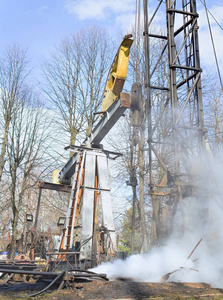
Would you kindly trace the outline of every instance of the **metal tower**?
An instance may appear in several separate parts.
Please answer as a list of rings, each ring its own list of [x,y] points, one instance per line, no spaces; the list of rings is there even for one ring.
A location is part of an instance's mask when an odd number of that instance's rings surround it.
[[[201,86],[201,73],[198,38],[198,16],[196,6],[196,0],[172,0],[160,1],[150,20],[148,20],[148,0],[144,0],[144,12],[145,62],[146,66],[145,81],[148,115],[149,174],[149,193],[152,200],[153,210],[153,242],[161,240],[169,235],[172,231],[176,216],[181,215],[181,222],[182,231],[185,225],[184,218],[184,204],[187,197],[191,197],[196,191],[195,176],[193,160],[201,153],[204,145],[204,125]],[[166,30],[158,30],[155,22],[159,12],[162,19],[166,14]]]

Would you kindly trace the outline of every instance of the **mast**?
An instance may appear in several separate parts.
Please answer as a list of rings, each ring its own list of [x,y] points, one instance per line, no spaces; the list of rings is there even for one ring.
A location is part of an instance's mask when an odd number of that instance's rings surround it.
[[[193,178],[193,165],[190,160],[197,157],[202,152],[204,145],[204,125],[201,83],[201,73],[198,38],[198,16],[196,8],[196,0],[172,0],[160,1],[150,20],[148,22],[148,1],[144,0],[145,72],[145,86],[147,90],[146,94],[148,109],[148,140],[149,172],[149,193],[153,207],[153,215],[154,241],[160,242],[172,233],[176,214],[181,216],[180,226],[183,232],[185,228],[184,211],[184,200],[188,197],[194,196],[195,184]],[[165,9],[166,19],[166,29],[163,33],[157,31],[154,25],[154,19],[157,14]],[[151,60],[150,47],[156,47],[156,53],[159,52],[156,58]]]

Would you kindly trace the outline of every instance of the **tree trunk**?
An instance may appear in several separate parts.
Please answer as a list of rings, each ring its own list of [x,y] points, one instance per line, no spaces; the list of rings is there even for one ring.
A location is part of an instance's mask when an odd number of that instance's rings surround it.
[[[13,213],[12,228],[12,232],[11,245],[11,249],[10,258],[13,259],[14,259],[15,255],[16,245],[17,233],[18,217],[19,213],[18,215],[18,211],[15,206],[13,209]]]
[[[10,122],[11,121],[7,120],[5,126],[4,136],[1,150],[0,159],[0,182],[1,182],[3,171],[5,163],[5,157],[6,149],[8,138],[9,126]]]
[[[16,162],[14,166],[12,166],[11,173],[12,180],[11,185],[11,195],[12,211],[13,215],[12,224],[12,234],[10,252],[10,258],[13,259],[15,255],[16,242],[17,234],[18,215],[18,210],[16,206],[16,175],[17,169]]]
[[[86,134],[87,136],[90,135],[90,134],[92,131],[93,124],[93,120],[91,116],[88,122],[88,127],[86,131]]]

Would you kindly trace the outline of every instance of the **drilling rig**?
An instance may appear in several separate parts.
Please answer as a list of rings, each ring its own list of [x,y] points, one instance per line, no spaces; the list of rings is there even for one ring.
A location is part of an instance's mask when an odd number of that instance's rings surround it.
[[[59,176],[54,183],[40,182],[39,185],[40,190],[47,189],[70,192],[70,198],[63,231],[58,251],[50,254],[57,255],[58,259],[53,264],[53,269],[55,269],[55,265],[60,264],[60,269],[64,269],[68,264],[85,270],[95,266],[104,261],[108,261],[117,257],[117,242],[112,210],[112,203],[108,160],[116,158],[122,154],[103,149],[101,141],[123,114],[126,108],[137,109],[136,105],[131,106],[130,95],[122,92],[126,77],[130,50],[133,40],[131,39],[132,35],[127,35],[124,38],[118,50],[110,70],[104,92],[104,98],[103,98],[99,121],[90,134],[80,146],[70,145],[64,149],[70,150],[73,154],[69,160],[59,173]],[[40,201],[40,196],[39,198],[35,226],[36,230]]]
[[[47,189],[70,193],[69,204],[61,237],[58,251],[50,253],[51,270],[66,270],[72,267],[71,276],[77,269],[86,270],[96,266],[102,262],[109,261],[117,257],[118,250],[113,217],[109,169],[108,160],[116,158],[122,154],[103,149],[101,142],[106,135],[123,114],[126,109],[131,109],[133,133],[132,146],[137,147],[138,139],[140,112],[145,105],[147,109],[148,141],[148,176],[149,196],[153,207],[151,244],[158,244],[172,233],[176,215],[181,214],[181,225],[185,229],[184,204],[189,197],[199,202],[196,192],[197,187],[195,178],[194,165],[188,162],[192,157],[196,158],[203,152],[205,145],[205,134],[201,85],[201,72],[198,39],[198,15],[196,7],[196,0],[159,0],[157,7],[148,21],[148,0],[144,0],[144,30],[145,76],[143,86],[138,80],[133,84],[131,96],[122,92],[127,73],[130,48],[133,42],[130,35],[124,37],[111,67],[106,85],[100,114],[101,118],[91,133],[80,146],[72,145],[64,148],[74,153],[59,173],[54,183],[44,182],[39,183],[39,196],[34,227],[36,233],[42,190]],[[153,30],[152,24],[159,11],[164,6],[166,17],[166,30],[162,33]],[[159,45],[160,52],[155,61],[151,62],[150,55],[150,47],[155,39],[154,45]],[[134,188],[133,197],[133,212],[136,193],[136,171],[134,168],[130,182]],[[51,273],[52,276],[64,276],[65,272],[60,274]],[[206,199],[203,198],[203,207],[207,207]],[[10,273],[5,269],[0,269],[4,273]],[[145,103],[141,103],[144,97]]]
[[[122,60],[120,54],[126,52],[121,49],[129,38],[125,38],[118,51],[108,77],[101,110],[101,120],[90,135],[81,146],[71,146],[67,148],[75,153],[60,173],[60,183],[55,189],[60,190],[65,189],[71,192],[69,208],[66,218],[66,223],[59,251],[59,258],[72,250],[75,256],[88,267],[112,257],[117,250],[111,208],[110,191],[109,174],[108,167],[103,168],[107,163],[108,157],[115,157],[120,154],[103,150],[100,145],[102,139],[117,121],[128,106],[132,111],[132,123],[134,135],[133,140],[133,147],[137,145],[139,127],[140,111],[143,105],[147,108],[146,114],[148,130],[146,135],[148,144],[148,155],[144,157],[148,162],[148,172],[147,177],[149,190],[147,194],[152,204],[153,213],[152,218],[152,231],[150,239],[151,244],[162,243],[172,232],[176,222],[176,215],[181,217],[178,226],[183,231],[186,227],[184,211],[184,202],[189,198],[196,196],[196,188],[194,165],[188,162],[194,157],[198,157],[202,153],[205,146],[205,134],[201,85],[201,73],[198,37],[198,15],[195,0],[171,1],[159,1],[157,6],[149,21],[148,14],[148,1],[144,0],[144,32],[145,76],[143,82],[136,75],[136,81],[133,85],[131,99],[136,99],[136,105],[133,100],[130,108],[129,96],[121,92],[127,71],[127,60]],[[160,11],[166,15],[166,22],[163,33],[157,31],[153,23]],[[150,49],[151,45],[156,45],[157,57],[151,60]],[[133,192],[136,196],[136,182],[130,179],[130,183],[134,187]],[[136,30],[136,42],[139,43],[138,38],[141,30]],[[39,188],[50,188],[47,184],[41,183]],[[99,193],[102,199],[106,198],[108,203],[98,200]],[[87,204],[85,197],[95,200]],[[101,250],[98,257],[98,243]],[[133,169],[132,177],[136,178]],[[107,178],[104,182],[99,180]],[[95,209],[100,206],[100,210]]]
[[[148,20],[148,1],[144,0],[145,73],[145,89],[148,111],[147,115],[148,121],[149,193],[153,208],[153,226],[152,243],[159,243],[171,234],[175,225],[175,215],[180,215],[181,219],[177,226],[182,228],[182,233],[186,226],[184,212],[185,201],[195,195],[196,201],[200,201],[196,194],[195,165],[194,161],[202,155],[205,145],[205,134],[201,85],[201,73],[198,37],[198,16],[196,5],[196,0],[172,0],[160,1]],[[154,25],[154,21],[159,13],[166,13],[166,26],[163,31],[157,31]],[[150,55],[151,46],[156,44],[157,56],[152,62]]]

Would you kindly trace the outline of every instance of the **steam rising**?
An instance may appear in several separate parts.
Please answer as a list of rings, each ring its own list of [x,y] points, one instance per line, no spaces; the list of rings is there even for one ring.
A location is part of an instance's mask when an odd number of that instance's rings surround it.
[[[178,231],[182,224],[182,218],[180,214],[176,218],[176,229],[172,237],[161,247],[154,247],[146,254],[139,254],[133,255],[124,260],[117,260],[113,262],[104,263],[92,270],[101,273],[106,273],[110,279],[121,277],[127,277],[136,281],[159,282],[163,276],[168,281],[195,282],[203,282],[210,283],[215,287],[223,287],[223,194],[223,159],[215,160],[211,155],[202,157],[199,163],[196,161],[192,164],[194,171],[193,179],[196,187],[196,197],[191,197],[185,198],[183,204],[184,226],[185,230],[184,234]],[[202,240],[192,254],[192,251],[200,239]]]

